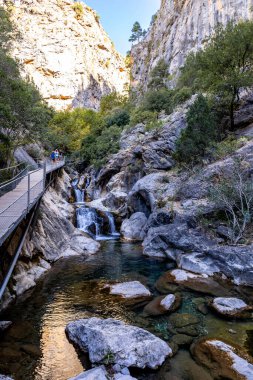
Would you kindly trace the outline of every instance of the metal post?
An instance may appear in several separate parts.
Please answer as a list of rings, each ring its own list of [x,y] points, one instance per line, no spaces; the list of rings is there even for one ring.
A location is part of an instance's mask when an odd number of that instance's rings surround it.
[[[28,173],[28,190],[27,205],[27,212],[29,212],[30,200],[30,173]]]
[[[46,185],[46,161],[44,161],[43,166],[43,191],[45,189]]]

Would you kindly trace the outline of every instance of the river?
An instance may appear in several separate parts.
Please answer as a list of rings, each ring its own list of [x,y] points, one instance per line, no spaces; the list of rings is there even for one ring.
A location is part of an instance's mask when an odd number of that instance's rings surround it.
[[[139,310],[130,310],[101,290],[108,280],[118,281],[133,280],[138,280],[148,287],[155,293],[154,283],[166,269],[166,263],[160,260],[147,258],[142,255],[142,249],[140,245],[111,240],[102,242],[100,252],[86,259],[80,256],[61,259],[53,265],[52,269],[40,280],[35,288],[27,292],[11,307],[1,316],[2,320],[13,320],[13,327],[5,333],[0,342],[0,373],[11,374],[15,380],[65,380],[78,374],[85,368],[90,368],[86,357],[79,356],[72,345],[68,341],[65,334],[65,327],[68,322],[77,319],[90,316],[113,317],[144,328],[170,341],[171,336],[167,330],[168,316],[152,318],[144,318]],[[205,316],[196,310],[197,300],[203,299],[203,295],[184,291],[182,294],[183,302],[179,312],[197,315],[200,319],[200,329],[201,335],[207,335],[223,338],[229,338],[230,342],[242,346],[246,346],[248,337],[247,331],[252,330],[252,323],[248,321],[240,322],[223,320],[210,313]],[[184,374],[189,365],[190,356],[187,350],[181,350],[172,361],[171,371],[176,373],[180,380],[188,379]],[[158,375],[148,373],[135,375],[141,379],[159,379]],[[228,330],[233,330],[233,334],[229,334]]]

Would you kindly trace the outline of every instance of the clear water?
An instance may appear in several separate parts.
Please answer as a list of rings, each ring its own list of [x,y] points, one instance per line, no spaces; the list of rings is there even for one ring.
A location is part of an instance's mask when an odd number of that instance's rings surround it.
[[[166,269],[166,264],[160,260],[145,258],[142,254],[141,246],[117,241],[102,242],[101,252],[85,260],[81,257],[67,258],[58,261],[33,290],[29,291],[13,306],[2,315],[0,319],[13,321],[13,326],[0,340],[0,373],[12,375],[15,380],[66,380],[78,374],[88,367],[87,358],[79,356],[65,336],[65,327],[68,322],[77,319],[90,316],[113,317],[144,328],[166,339],[171,339],[166,328],[168,320],[167,316],[156,318],[144,318],[139,310],[131,310],[123,306],[113,297],[102,291],[104,284],[109,280],[123,281],[128,280],[138,280],[147,286],[155,293],[154,284],[158,278]],[[205,317],[196,310],[195,304],[197,299],[204,296],[196,293],[184,292],[182,296],[184,301],[179,312],[198,314],[201,320],[202,333],[217,337],[230,336],[230,342],[243,346],[247,339],[247,330],[253,330],[252,324],[248,322],[231,322],[219,319],[211,314]],[[171,361],[169,372],[165,377],[159,377],[159,374],[148,373],[136,375],[140,379],[171,379],[170,374],[181,380],[188,379],[185,374],[192,361],[187,351],[181,350]],[[237,331],[234,335],[228,334],[228,328]]]

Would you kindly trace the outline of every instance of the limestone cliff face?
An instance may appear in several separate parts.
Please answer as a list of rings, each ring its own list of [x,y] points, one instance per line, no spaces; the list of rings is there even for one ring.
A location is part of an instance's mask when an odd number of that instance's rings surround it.
[[[162,0],[161,7],[158,13],[156,21],[144,40],[144,41],[133,47],[132,52],[134,63],[132,70],[133,83],[136,87],[141,86],[145,91],[150,71],[157,63],[163,57],[169,65],[170,74],[177,74],[179,67],[183,65],[185,58],[190,51],[196,51],[209,39],[218,23],[226,24],[230,20],[251,19],[253,15],[252,12],[253,0]]]
[[[31,79],[35,84],[48,104],[58,110],[73,106],[83,106],[91,108],[98,108],[101,96],[113,91],[123,93],[128,85],[129,77],[123,58],[115,49],[110,39],[103,29],[95,12],[84,4],[80,6],[72,0],[21,0],[13,2],[12,13],[12,19],[20,32],[20,39],[14,43],[12,54],[20,63],[23,76]],[[5,4],[6,0],[0,0],[0,5]]]

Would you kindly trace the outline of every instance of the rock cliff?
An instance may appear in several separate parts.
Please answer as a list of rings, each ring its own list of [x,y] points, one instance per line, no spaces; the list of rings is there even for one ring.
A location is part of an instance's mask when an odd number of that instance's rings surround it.
[[[75,207],[68,202],[69,195],[71,187],[70,178],[64,170],[62,175],[56,179],[54,186],[50,187],[43,197],[41,203],[37,220],[33,228],[31,227],[24,245],[8,289],[5,294],[5,298],[1,307],[5,308],[11,300],[20,295],[27,290],[33,287],[42,275],[51,268],[52,263],[63,257],[82,255],[84,258],[97,252],[100,248],[100,244],[87,236],[76,228],[74,227],[75,215]],[[12,256],[22,231],[22,227],[17,230],[11,242],[6,249],[8,255]]]
[[[160,59],[165,59],[169,67],[169,71],[172,76],[176,75],[180,67],[183,65],[185,58],[190,51],[195,51],[201,47],[209,39],[218,23],[226,24],[230,20],[251,19],[253,15],[252,10],[253,0],[162,0],[161,7],[157,15],[156,20],[143,41],[133,47],[132,51],[132,55],[134,59],[132,70],[133,85],[145,90],[147,85],[150,72]]]
[[[134,128],[123,132],[120,143],[121,147],[120,151],[111,157],[103,168],[93,179],[86,190],[90,198],[96,198],[91,204],[98,209],[105,208],[123,220],[121,234],[125,240],[143,240],[143,253],[148,256],[158,257],[166,259],[181,269],[210,276],[217,274],[225,276],[236,284],[253,286],[253,264],[252,253],[253,241],[251,236],[248,240],[248,244],[236,246],[229,245],[222,220],[215,219],[214,215],[221,210],[221,206],[210,201],[209,192],[210,187],[221,174],[225,172],[233,171],[236,160],[241,159],[250,172],[253,167],[253,141],[247,127],[241,133],[247,132],[247,139],[243,139],[241,143],[234,152],[219,160],[208,162],[201,168],[195,170],[179,169],[173,158],[177,139],[182,131],[186,126],[186,113],[196,96],[174,110],[170,116],[160,115],[161,127],[151,131],[147,131],[142,123]],[[251,125],[251,119],[252,101],[250,96],[235,114],[236,127],[240,126],[242,121]],[[202,221],[208,221],[208,226]]]
[[[96,109],[102,96],[112,91],[124,93],[129,84],[129,74],[123,58],[115,49],[112,42],[101,26],[98,14],[83,3],[77,3],[71,0],[22,0],[13,2],[11,9],[13,21],[20,33],[19,38],[14,43],[12,49],[12,56],[20,62],[22,75],[33,81],[49,105],[59,110],[72,106],[81,106]],[[0,0],[0,5],[4,5],[6,1]]]

